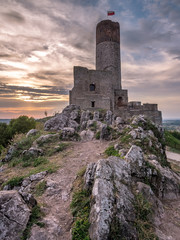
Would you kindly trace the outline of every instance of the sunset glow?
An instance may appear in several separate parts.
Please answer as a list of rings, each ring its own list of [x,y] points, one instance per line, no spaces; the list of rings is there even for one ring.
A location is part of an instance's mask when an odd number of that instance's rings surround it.
[[[180,21],[180,0],[172,0],[170,5],[170,0],[148,0],[144,1],[132,0],[127,1],[119,0],[96,0],[89,1],[77,0],[53,0],[39,1],[34,0],[28,1],[8,0],[1,0],[0,17],[0,118],[12,118],[25,114],[29,116],[40,117],[44,117],[44,111],[48,111],[48,115],[61,110],[64,106],[68,105],[68,92],[73,86],[73,65],[83,66],[91,69],[95,69],[95,37],[96,25],[99,21],[107,18],[106,13],[109,9],[115,11],[115,15],[108,17],[109,19],[119,22],[121,27],[121,60],[122,82],[123,88],[129,90],[129,101],[136,100],[141,100],[142,102],[157,103],[165,118],[180,118],[180,113],[179,109],[180,103],[180,44],[180,35],[179,31]]]

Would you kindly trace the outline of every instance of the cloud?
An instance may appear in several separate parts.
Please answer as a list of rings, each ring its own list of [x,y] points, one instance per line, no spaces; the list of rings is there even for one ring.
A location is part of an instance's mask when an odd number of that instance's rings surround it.
[[[111,9],[115,10],[116,14],[112,19],[121,23],[121,40],[122,66],[123,84],[124,88],[128,88],[130,93],[130,99],[136,98],[147,99],[148,96],[161,103],[161,98],[154,98],[159,94],[166,104],[166,96],[176,95],[179,90],[178,83],[180,74],[179,70],[180,50],[179,44],[180,40],[179,29],[180,19],[179,10],[180,0],[151,0],[141,1],[137,0],[133,1],[111,0],[88,1],[80,0],[49,0],[39,1],[33,0],[29,1],[19,0],[1,0],[0,17],[0,80],[3,85],[0,86],[0,97],[2,103],[7,104],[6,100],[13,100],[13,93],[17,101],[20,101],[24,108],[30,99],[34,107],[39,107],[43,100],[43,106],[49,106],[50,103],[54,104],[55,108],[62,107],[62,101],[67,103],[68,91],[73,85],[73,66],[77,65],[95,69],[95,29],[98,22],[106,17],[106,11]]]
[[[25,22],[25,18],[18,12],[14,11],[9,11],[11,12],[7,12],[2,14],[5,19],[6,20],[12,24],[16,24],[23,23]]]

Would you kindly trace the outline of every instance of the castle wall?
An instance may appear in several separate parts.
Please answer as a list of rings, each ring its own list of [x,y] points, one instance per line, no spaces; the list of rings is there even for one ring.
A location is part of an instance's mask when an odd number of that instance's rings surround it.
[[[114,96],[113,91],[113,87],[111,82],[112,76],[112,72],[108,71],[106,71],[88,70],[87,68],[79,67],[74,67],[74,86],[71,92],[70,93],[70,104],[74,104],[78,105],[83,109],[96,109],[98,108],[109,109],[113,110]],[[92,92],[90,85],[94,85],[95,88]],[[93,104],[94,101],[94,106],[92,106]]]
[[[134,116],[135,115],[144,115],[148,118],[154,122],[158,124],[162,124],[162,115],[161,111],[158,111],[157,104],[145,104],[141,105],[141,102],[137,101],[132,101],[134,102],[129,102],[127,106],[120,108],[116,108],[114,112],[117,116],[120,116],[125,119],[128,119]]]

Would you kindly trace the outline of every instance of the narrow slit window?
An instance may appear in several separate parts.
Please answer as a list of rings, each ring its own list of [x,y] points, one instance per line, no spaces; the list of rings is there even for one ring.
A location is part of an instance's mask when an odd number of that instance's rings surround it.
[[[90,84],[90,91],[95,91],[95,84]]]
[[[94,109],[95,105],[95,101],[91,101],[91,107],[93,107]]]

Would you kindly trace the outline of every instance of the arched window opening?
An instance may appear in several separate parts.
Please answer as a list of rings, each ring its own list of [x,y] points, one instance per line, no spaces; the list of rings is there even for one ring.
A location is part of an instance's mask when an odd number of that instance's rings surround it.
[[[95,91],[95,84],[90,84],[90,91]]]
[[[117,106],[119,107],[123,106],[123,98],[121,97],[118,98]]]

